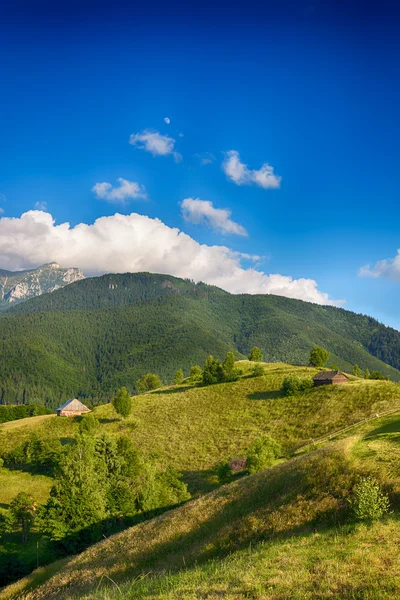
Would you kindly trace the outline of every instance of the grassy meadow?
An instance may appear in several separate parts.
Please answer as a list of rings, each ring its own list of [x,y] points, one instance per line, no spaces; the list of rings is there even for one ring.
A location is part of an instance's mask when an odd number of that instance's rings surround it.
[[[398,415],[378,420],[365,431],[327,445],[323,448],[294,458],[254,475],[245,477],[153,519],[131,528],[91,547],[80,555],[46,567],[4,590],[0,598],[28,600],[74,598],[173,600],[216,599],[223,597],[232,600],[251,598],[255,600],[278,599],[366,598],[371,600],[398,597],[400,593],[400,529],[399,525],[400,485],[399,454],[400,420]],[[391,499],[391,514],[373,524],[358,524],[349,519],[349,499],[352,487],[359,476],[371,473],[378,477]]]
[[[87,549],[83,554],[48,565],[0,592],[0,598],[103,598],[193,599],[202,598],[325,598],[328,589],[340,593],[342,598],[390,598],[390,588],[400,595],[400,586],[396,572],[398,566],[389,543],[383,543],[397,526],[397,513],[400,494],[400,413],[374,419],[338,436],[334,443],[327,439],[314,450],[312,445],[295,456],[296,451],[309,442],[386,410],[400,409],[400,389],[392,382],[352,379],[348,385],[319,387],[294,397],[284,398],[279,390],[285,375],[312,376],[317,370],[280,363],[265,364],[265,375],[251,377],[251,362],[239,361],[244,374],[238,382],[199,387],[185,383],[134,397],[132,415],[123,420],[117,417],[111,405],[98,406],[94,412],[100,422],[99,434],[130,436],[144,455],[156,457],[163,466],[172,465],[182,472],[195,500],[117,534]],[[244,454],[251,443],[267,432],[283,445],[284,457],[274,467],[253,476],[247,476],[220,488],[213,469],[217,463]],[[348,523],[348,496],[360,473],[373,473],[389,493],[394,513],[371,528]],[[34,434],[43,439],[59,438],[64,445],[70,443],[78,431],[80,419],[58,418],[50,414],[0,425],[0,448],[11,450]],[[29,491],[38,503],[46,500],[53,480],[37,473],[3,468],[0,472],[0,511],[4,511],[20,490]],[[368,562],[376,566],[375,579],[385,563],[387,572],[383,594],[375,595],[373,575],[368,579]],[[26,560],[33,562],[39,537],[35,532],[31,542],[25,549]],[[17,549],[19,541],[16,534],[9,534],[5,547]],[[44,541],[41,564],[49,561]],[[379,554],[375,539],[383,540]],[[394,543],[400,543],[398,534],[393,536]],[[295,564],[298,580],[293,581]],[[295,588],[297,596],[287,594]]]

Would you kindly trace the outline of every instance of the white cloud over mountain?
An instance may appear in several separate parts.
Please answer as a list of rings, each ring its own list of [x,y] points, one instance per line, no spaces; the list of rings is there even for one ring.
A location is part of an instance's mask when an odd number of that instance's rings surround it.
[[[130,199],[146,199],[147,195],[144,186],[138,183],[127,180],[123,178],[118,178],[119,185],[113,188],[112,184],[108,182],[100,182],[95,184],[92,188],[92,190],[98,198],[112,202],[125,204]]]
[[[384,278],[389,279],[395,281],[400,281],[400,249],[398,249],[397,254],[394,258],[389,259],[385,259],[377,262],[372,268],[368,265],[363,266],[359,271],[359,276],[378,278]]]
[[[163,156],[172,155],[177,163],[182,160],[182,156],[174,150],[176,140],[168,135],[163,135],[156,131],[145,130],[139,133],[133,134],[132,133],[129,139],[129,143],[134,146],[144,150],[150,153],[154,156]]]
[[[160,220],[133,213],[129,215],[116,214],[109,217],[100,217],[92,224],[80,223],[73,227],[67,222],[57,225],[50,214],[42,211],[29,211],[16,218],[0,217],[0,262],[3,268],[14,270],[34,267],[54,260],[64,267],[75,266],[83,270],[86,275],[95,275],[111,272],[131,272],[146,271],[171,274],[180,277],[186,277],[216,285],[233,293],[270,293],[304,300],[320,304],[338,304],[318,289],[317,283],[311,279],[297,279],[277,274],[268,275],[253,268],[244,268],[241,263],[243,256],[224,246],[209,246],[199,243],[179,229],[169,227]]]
[[[280,188],[281,177],[274,174],[274,168],[267,163],[264,163],[259,170],[249,169],[247,165],[241,162],[239,152],[232,150],[225,153],[225,158],[222,164],[222,168],[228,178],[236,184],[239,185],[256,185],[265,189],[274,188]]]
[[[230,219],[231,211],[227,209],[218,209],[214,207],[212,201],[191,198],[187,198],[182,201],[181,205],[183,218],[187,221],[196,224],[205,224],[215,230],[225,234],[234,234],[243,236],[247,236],[247,231],[243,226]]]

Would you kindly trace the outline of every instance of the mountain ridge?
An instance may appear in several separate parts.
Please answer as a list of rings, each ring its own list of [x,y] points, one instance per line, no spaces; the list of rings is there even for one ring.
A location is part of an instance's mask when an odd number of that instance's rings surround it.
[[[73,267],[63,268],[58,263],[50,262],[36,268],[17,271],[0,270],[0,310],[6,310],[10,307],[46,293],[50,293],[71,283],[84,279],[84,276],[81,270]]]

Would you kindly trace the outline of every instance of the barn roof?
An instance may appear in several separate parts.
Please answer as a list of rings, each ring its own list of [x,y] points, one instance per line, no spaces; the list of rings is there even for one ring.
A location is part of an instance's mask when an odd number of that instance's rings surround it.
[[[90,409],[77,399],[71,398],[61,405],[57,410],[62,410],[67,409],[70,411],[89,411]]]
[[[332,380],[335,376],[339,374],[344,375],[337,370],[331,370],[329,371],[322,371],[316,374],[313,378],[313,380],[321,381]]]

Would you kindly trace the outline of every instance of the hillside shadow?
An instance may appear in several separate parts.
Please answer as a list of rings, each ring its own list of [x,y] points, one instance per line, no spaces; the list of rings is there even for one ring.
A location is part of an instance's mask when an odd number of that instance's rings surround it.
[[[4,503],[0,503],[0,508],[4,509],[8,509],[9,508],[9,504]]]
[[[220,486],[215,476],[215,471],[211,469],[206,470],[182,471],[182,480],[188,487],[190,494],[194,497],[200,494],[204,494],[214,490]]]
[[[97,418],[99,419],[97,420],[102,424],[107,424],[119,422],[121,421],[121,419],[117,417],[108,418],[106,417]]]
[[[265,400],[276,399],[282,397],[282,394],[280,390],[276,390],[274,391],[265,391],[252,393],[247,395],[247,397],[251,400]]]
[[[392,421],[390,422],[369,432],[363,439],[367,439],[381,434],[400,433],[400,419],[396,419],[398,420]]]

